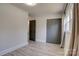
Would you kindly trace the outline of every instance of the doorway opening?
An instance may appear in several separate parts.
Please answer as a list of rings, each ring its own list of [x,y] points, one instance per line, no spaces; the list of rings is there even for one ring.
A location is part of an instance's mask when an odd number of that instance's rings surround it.
[[[36,20],[30,20],[29,23],[29,40],[35,41],[36,35]]]

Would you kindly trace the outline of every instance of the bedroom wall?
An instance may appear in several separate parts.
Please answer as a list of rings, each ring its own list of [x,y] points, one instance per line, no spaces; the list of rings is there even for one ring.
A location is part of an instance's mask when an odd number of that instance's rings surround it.
[[[34,18],[36,21],[36,41],[41,42],[46,42],[46,38],[47,34],[46,36],[47,32],[47,19],[52,19],[61,18],[61,14],[52,14],[48,15],[45,15],[41,16],[43,15],[39,16],[34,17]]]
[[[25,45],[28,44],[28,29],[27,31],[28,25],[28,18],[27,20],[28,16],[28,12],[25,12],[25,11],[18,8],[14,6],[7,3],[8,4],[4,3],[6,4],[0,4],[0,55],[2,55],[8,52],[12,51]]]

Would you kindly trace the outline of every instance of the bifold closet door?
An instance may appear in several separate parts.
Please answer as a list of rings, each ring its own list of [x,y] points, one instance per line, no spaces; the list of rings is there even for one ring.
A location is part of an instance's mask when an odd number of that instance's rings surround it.
[[[48,19],[47,22],[47,40],[45,40],[49,43],[60,44],[61,40],[61,19]]]

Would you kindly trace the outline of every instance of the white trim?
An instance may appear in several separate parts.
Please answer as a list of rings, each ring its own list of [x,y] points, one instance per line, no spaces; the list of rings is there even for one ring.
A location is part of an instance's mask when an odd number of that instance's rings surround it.
[[[28,44],[29,43],[25,43],[23,44],[17,45],[8,49],[4,50],[0,52],[0,56],[6,54],[15,50],[24,46]]]
[[[46,41],[44,40],[36,40],[36,42],[42,42],[46,43]]]

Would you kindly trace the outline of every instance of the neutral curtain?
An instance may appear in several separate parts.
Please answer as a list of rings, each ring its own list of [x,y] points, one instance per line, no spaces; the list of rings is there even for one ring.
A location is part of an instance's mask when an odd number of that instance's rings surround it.
[[[74,39],[73,46],[73,50],[72,55],[75,56],[77,55],[78,49],[78,40],[79,36],[78,38],[79,32],[79,27],[78,29],[79,23],[79,4],[75,3],[77,4],[74,4],[74,25],[75,23],[74,32]]]
[[[79,10],[78,6],[79,7],[77,3],[73,5],[73,15],[72,13],[73,17],[72,30],[71,36],[70,40],[69,47],[68,49],[70,49],[66,52],[68,53],[65,55],[70,56],[76,56],[78,51],[78,36],[79,30],[78,25],[79,27],[78,23],[79,25],[78,21],[79,22],[78,18],[79,16],[78,17],[79,13],[78,8]]]
[[[69,24],[69,29],[71,29],[70,32],[66,32],[66,43],[65,47],[66,51],[65,49],[65,55],[68,56],[76,56],[78,51],[78,40],[79,28],[78,29],[79,23],[77,22],[79,22],[78,18],[79,20],[78,16],[79,18],[79,9],[78,11],[79,7],[79,4],[72,4],[74,5],[70,4],[68,5],[70,9],[72,5],[73,6],[72,10],[73,9],[71,13],[69,13],[69,17],[71,17],[68,19],[72,19],[71,20]],[[70,5],[71,5],[71,6],[70,7]],[[70,25],[70,23],[71,23],[71,24]]]

